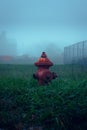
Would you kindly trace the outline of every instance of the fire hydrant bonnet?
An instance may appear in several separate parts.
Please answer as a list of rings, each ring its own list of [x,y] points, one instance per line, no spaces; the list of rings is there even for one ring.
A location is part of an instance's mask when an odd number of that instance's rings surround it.
[[[42,66],[50,66],[48,67],[53,66],[53,64],[47,57],[46,53],[44,51],[41,56],[38,60],[39,61],[35,62],[35,64],[37,67]]]

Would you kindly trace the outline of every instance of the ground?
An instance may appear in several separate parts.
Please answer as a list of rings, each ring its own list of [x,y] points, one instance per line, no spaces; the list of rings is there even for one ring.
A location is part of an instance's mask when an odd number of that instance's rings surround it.
[[[49,86],[38,86],[38,84],[36,80],[32,77],[33,73],[35,72],[37,68],[32,65],[0,65],[0,128],[2,128],[6,130],[23,130],[27,130],[30,128],[38,126],[42,129],[47,130],[77,130],[86,130],[87,128],[87,97],[87,73],[86,69],[82,66],[72,65],[56,65],[50,69],[53,71],[58,74],[58,78],[52,81]]]

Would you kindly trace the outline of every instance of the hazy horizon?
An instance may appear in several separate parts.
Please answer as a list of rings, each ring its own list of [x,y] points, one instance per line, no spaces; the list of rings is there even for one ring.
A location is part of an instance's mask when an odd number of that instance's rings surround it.
[[[6,31],[7,35],[9,39],[11,38],[16,40],[17,48],[17,55],[28,54],[32,56],[38,56],[40,55],[42,51],[46,51],[52,53],[55,55],[63,52],[63,48],[66,46],[82,41],[87,40],[87,7],[86,9],[87,1],[85,0],[72,0],[74,1],[66,0],[39,0],[12,0],[0,0],[0,32],[5,31]]]

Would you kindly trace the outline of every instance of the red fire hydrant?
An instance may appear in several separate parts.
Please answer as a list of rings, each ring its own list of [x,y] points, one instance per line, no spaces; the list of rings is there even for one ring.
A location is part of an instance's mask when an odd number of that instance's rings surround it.
[[[49,67],[53,66],[53,64],[47,57],[46,53],[44,51],[41,56],[38,60],[39,61],[35,62],[35,66],[39,67],[38,68],[37,72],[34,74],[33,75],[34,78],[38,80],[39,85],[48,85],[51,81],[53,79],[57,78],[57,74],[54,72],[50,72]]]

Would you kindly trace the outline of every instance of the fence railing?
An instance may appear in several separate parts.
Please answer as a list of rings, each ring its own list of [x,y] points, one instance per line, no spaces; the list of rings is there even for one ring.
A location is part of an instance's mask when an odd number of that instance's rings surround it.
[[[77,63],[81,61],[82,62],[83,61],[87,62],[87,41],[83,41],[78,43],[65,47],[64,50],[64,64],[68,64]]]

